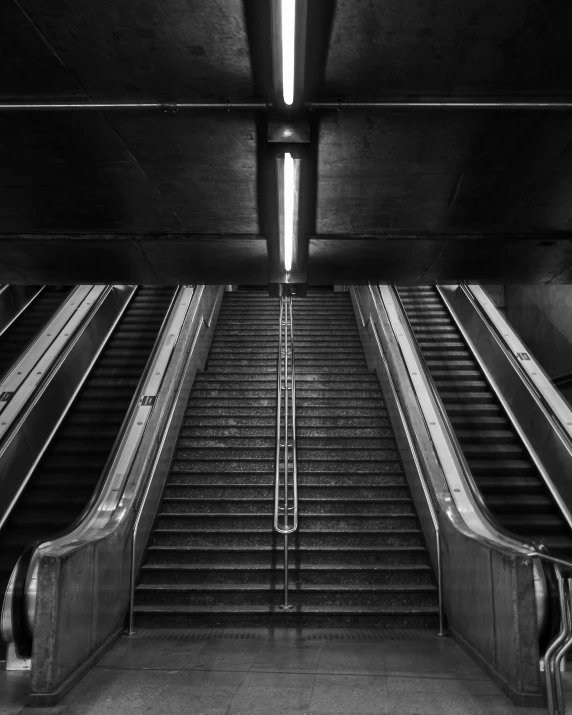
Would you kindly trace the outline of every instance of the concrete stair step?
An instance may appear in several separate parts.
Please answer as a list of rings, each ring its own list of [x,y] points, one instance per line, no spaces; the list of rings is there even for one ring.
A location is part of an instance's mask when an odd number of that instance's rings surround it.
[[[289,543],[290,565],[294,568],[315,568],[334,569],[358,566],[369,570],[392,567],[415,568],[429,564],[425,545],[417,543],[412,545],[332,546],[325,544],[313,545],[305,544],[303,550],[296,551]],[[206,564],[216,563],[218,567],[251,568],[254,562],[263,568],[283,570],[283,540],[253,546],[221,545],[193,546],[192,550],[185,546],[169,545],[160,546],[151,544],[147,552],[147,565],[178,568],[182,566],[187,567],[200,567]]]
[[[249,448],[245,445],[238,447],[229,447],[223,450],[217,447],[206,448],[188,448],[180,442],[173,458],[177,461],[234,460],[247,461],[275,460],[275,448],[272,444],[268,449],[259,448]],[[355,450],[340,449],[309,449],[299,444],[298,453],[298,462],[303,463],[309,461],[339,461],[348,462],[395,461],[399,459],[395,446],[385,449],[368,448],[360,446],[359,452]]]
[[[315,450],[326,451],[330,453],[343,453],[352,448],[362,450],[396,450],[396,444],[394,439],[380,437],[374,439],[357,436],[349,437],[336,436],[308,437],[297,432],[297,449],[306,454]],[[181,430],[178,445],[181,449],[204,450],[219,450],[224,453],[232,450],[275,449],[275,435],[252,437],[249,432],[245,432],[244,436],[234,437],[225,434],[218,438],[214,437],[186,435]]]
[[[170,503],[162,506],[155,524],[156,533],[175,531],[180,532],[193,532],[199,530],[216,530],[220,532],[253,530],[268,533],[272,529],[273,513],[271,508],[251,509],[250,512],[226,511],[185,512],[180,502],[176,506]],[[347,531],[355,531],[367,533],[378,530],[397,529],[415,529],[418,525],[415,514],[405,509],[400,509],[396,507],[392,510],[388,507],[378,513],[364,513],[352,512],[343,508],[326,510],[308,509],[299,514],[300,530],[297,534],[302,541],[308,531],[328,531],[334,528]],[[279,524],[283,524],[281,515]],[[290,517],[288,523],[293,524]]]
[[[298,532],[289,537],[289,546],[305,549],[312,546],[331,546],[341,548],[374,546],[380,548],[387,546],[424,546],[423,536],[418,529],[397,528],[397,525],[390,524],[387,529],[349,530],[306,529],[302,538]],[[180,546],[193,549],[200,546],[213,548],[214,547],[276,546],[283,545],[283,540],[279,535],[269,529],[255,531],[251,528],[243,529],[214,529],[176,530],[155,530],[152,539],[152,546]]]
[[[316,566],[300,567],[290,565],[288,572],[289,576],[289,584],[293,589],[297,584],[330,585],[358,585],[362,584],[406,586],[410,585],[429,586],[435,585],[431,567],[426,564],[388,565],[382,566],[370,565],[349,565],[321,564]],[[273,584],[283,584],[284,578],[283,564],[279,567],[271,568],[266,564],[251,563],[232,565],[222,565],[218,563],[169,565],[161,564],[147,564],[141,569],[140,584],[158,584],[162,585],[175,584],[250,584],[254,583]]]
[[[233,473],[237,474],[262,472],[267,474],[275,469],[274,460],[244,462],[240,460],[216,460],[199,462],[178,460],[173,462],[171,472],[184,472],[188,474],[194,474]],[[385,472],[398,473],[402,470],[400,461],[388,461],[384,462],[378,461],[365,462],[331,461],[309,461],[305,462],[299,461],[298,470],[307,474],[326,472],[336,472],[342,474],[352,473],[362,475],[373,475]],[[485,468],[490,469],[489,464]]]
[[[138,608],[145,605],[186,607],[201,606],[211,607],[232,606],[278,606],[284,601],[284,584],[271,585],[256,583],[234,585],[230,584],[202,584],[198,586],[193,584],[141,584],[136,587],[136,602]],[[298,584],[289,593],[289,602],[302,608],[314,606],[319,607],[335,606],[370,607],[382,608],[433,607],[435,600],[435,587],[431,585],[381,585],[361,584],[357,585],[335,584]]]
[[[268,497],[258,496],[247,498],[237,493],[220,497],[204,497],[196,496],[192,499],[180,495],[164,497],[157,517],[168,517],[172,515],[199,517],[204,518],[210,514],[214,518],[254,516],[264,518],[273,514],[273,494]],[[300,494],[299,499],[300,519],[328,516],[351,516],[354,520],[358,518],[370,521],[390,515],[401,516],[406,515],[410,516],[415,514],[411,500],[408,495],[404,497],[390,497],[378,495],[376,499],[336,498],[332,495],[313,497]],[[543,497],[532,497],[537,500]]]
[[[184,607],[142,606],[135,609],[135,625],[144,628],[155,628],[234,627],[263,627],[282,628],[295,627],[299,628],[318,627],[340,628],[357,627],[406,629],[426,628],[435,629],[438,623],[438,609],[434,607],[388,607],[384,609],[361,607],[344,607],[296,606],[294,610],[285,612],[274,606],[262,606],[218,607]]]
[[[213,485],[210,479],[207,483],[191,484],[178,484],[168,483],[164,492],[164,498],[193,499],[220,499],[233,498],[234,494],[240,495],[240,498],[247,499],[261,498],[266,499],[274,499],[274,483],[248,485],[240,484],[231,484]],[[394,498],[405,499],[410,499],[408,487],[404,484],[400,486],[387,485],[381,486],[323,486],[308,486],[298,484],[298,490],[301,503],[306,499],[339,499],[343,501],[348,501],[361,498],[365,500],[388,499]]]
[[[406,478],[401,463],[397,469],[379,473],[331,473],[326,472],[310,473],[299,473],[298,478],[299,487],[371,487],[402,486],[407,484]],[[178,484],[186,485],[203,484],[230,486],[274,485],[274,470],[266,473],[246,472],[238,474],[231,472],[208,473],[202,476],[181,471],[170,471],[167,487]]]

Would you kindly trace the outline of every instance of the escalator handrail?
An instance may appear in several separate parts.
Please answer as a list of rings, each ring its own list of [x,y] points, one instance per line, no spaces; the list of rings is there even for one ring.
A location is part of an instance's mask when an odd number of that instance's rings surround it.
[[[417,341],[416,337],[396,287],[392,285],[392,294],[399,312],[401,323],[408,333],[409,341],[417,355],[417,360],[430,391],[448,439],[463,474],[464,480],[481,515],[491,529],[499,534],[510,543],[528,551],[537,551],[537,544],[533,541],[518,537],[499,524],[485,503],[472,474],[441,398]]]
[[[100,477],[87,503],[81,512],[72,523],[61,531],[47,539],[36,540],[27,544],[15,567],[15,573],[24,575],[15,578],[11,597],[11,606],[13,622],[16,627],[13,634],[16,648],[19,653],[30,653],[33,636],[30,627],[22,623],[22,618],[25,618],[28,587],[31,574],[29,569],[34,567],[35,556],[43,544],[69,535],[81,524],[93,508],[101,493],[117,450],[129,425],[130,419],[140,397],[140,388],[145,384],[161,342],[162,337],[173,307],[182,287],[178,287],[173,296],[160,327],[147,364],[135,390],[124,419]]]
[[[553,425],[558,431],[572,453],[572,429],[567,428],[567,424],[572,425],[572,409],[562,398],[558,389],[552,386],[552,381],[535,358],[528,351],[514,330],[506,320],[507,326],[522,345],[534,366],[534,371],[542,374],[555,392],[555,396],[562,404],[567,413],[567,417],[563,418],[554,407],[551,400],[533,378],[524,368],[524,364],[514,357],[514,353],[505,336],[489,315],[483,308],[480,300],[474,293],[471,285],[464,282],[460,285],[471,304],[481,319],[497,339],[511,363],[516,368],[519,375],[538,402],[542,405]]]
[[[572,513],[561,495],[559,490],[535,450],[529,437],[519,423],[508,401],[502,393],[466,331],[454,309],[449,298],[437,283],[435,287],[452,320],[463,337],[474,358],[487,378],[490,386],[504,409],[507,418],[522,441],[529,456],[539,473],[565,521],[572,529]],[[557,434],[572,460],[572,445],[566,435],[555,420],[551,419],[549,413],[528,382],[522,379],[523,372],[515,370],[515,374],[520,378],[523,384],[544,414],[552,430]],[[490,333],[510,364],[514,368],[517,362],[512,356],[507,348],[496,332],[492,331],[478,307],[471,301],[467,291],[463,290],[463,294],[469,301],[473,309]],[[508,325],[507,329],[513,330]]]
[[[3,416],[0,439],[5,440],[13,424],[39,386],[50,379],[54,371],[54,365],[58,364],[60,355],[65,352],[67,345],[73,342],[73,337],[90,318],[110,290],[107,286],[81,285],[70,291],[68,296],[31,341],[0,376],[0,410]],[[42,367],[42,377],[34,383],[35,375],[39,374],[38,367]],[[65,332],[75,323],[69,334]]]

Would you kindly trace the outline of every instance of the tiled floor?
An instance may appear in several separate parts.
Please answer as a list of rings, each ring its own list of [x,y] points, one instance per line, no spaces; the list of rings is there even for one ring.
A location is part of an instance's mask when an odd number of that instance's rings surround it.
[[[413,640],[322,640],[300,633],[281,632],[268,637],[168,640],[144,638],[122,639],[56,708],[31,710],[25,706],[21,676],[12,679],[7,703],[0,707],[0,714],[31,713],[50,715],[187,715],[324,715],[328,714],[463,715],[537,715],[547,710],[515,707],[470,659],[448,638]],[[0,687],[8,683],[5,672],[0,678]]]

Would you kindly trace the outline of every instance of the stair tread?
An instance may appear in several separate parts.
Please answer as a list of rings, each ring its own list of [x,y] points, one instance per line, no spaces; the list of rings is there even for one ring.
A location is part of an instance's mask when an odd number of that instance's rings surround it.
[[[136,604],[134,608],[135,612],[164,612],[205,614],[206,613],[270,613],[275,612],[275,607],[271,606],[240,605],[204,606],[193,605],[189,606],[177,605],[144,605]],[[315,614],[321,613],[348,614],[377,613],[438,613],[438,606],[387,606],[379,607],[357,606],[325,606],[298,605],[294,606],[296,612]]]
[[[195,584],[150,584],[146,583],[137,585],[136,590],[141,591],[150,591],[199,592],[205,590],[210,592],[239,590],[244,591],[272,590],[277,591],[283,591],[283,584],[248,583],[228,584],[211,583]],[[436,587],[431,584],[418,585],[414,584],[300,584],[296,586],[296,591],[316,591],[347,592],[363,591],[378,592],[423,591],[435,591]]]

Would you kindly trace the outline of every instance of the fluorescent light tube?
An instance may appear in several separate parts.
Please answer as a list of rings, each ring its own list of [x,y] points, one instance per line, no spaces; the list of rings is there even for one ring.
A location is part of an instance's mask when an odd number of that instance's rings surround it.
[[[283,98],[286,105],[292,105],[294,97],[294,73],[295,51],[295,10],[296,0],[281,0],[282,61]]]
[[[290,272],[292,267],[294,231],[294,216],[295,184],[294,159],[290,153],[286,153],[284,159],[284,190],[283,194],[284,198],[284,259],[286,272]]]

